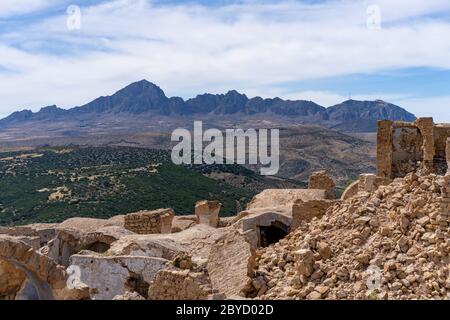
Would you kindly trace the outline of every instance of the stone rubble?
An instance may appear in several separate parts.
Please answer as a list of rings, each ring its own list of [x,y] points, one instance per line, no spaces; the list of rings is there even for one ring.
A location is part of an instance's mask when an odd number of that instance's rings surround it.
[[[343,202],[334,204],[321,218],[314,218],[309,222],[305,221],[292,233],[272,246],[258,249],[253,278],[258,282],[257,287],[264,286],[268,289],[258,293],[257,299],[438,299],[450,299],[450,239],[449,235],[450,209],[450,177],[433,175],[419,176],[415,173],[409,173],[406,177],[395,179],[391,184],[380,187],[372,193],[360,192],[355,196]],[[375,275],[371,270],[379,271]]]

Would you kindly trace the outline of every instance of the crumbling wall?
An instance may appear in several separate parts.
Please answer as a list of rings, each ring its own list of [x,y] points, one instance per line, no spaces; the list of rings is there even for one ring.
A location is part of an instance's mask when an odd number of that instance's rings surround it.
[[[83,250],[89,250],[99,252],[103,252],[109,249],[110,245],[115,241],[125,235],[132,234],[132,232],[120,227],[115,226],[101,227],[95,231],[89,228],[86,233],[84,229],[76,229],[58,226],[56,229],[56,234],[55,238],[48,242],[46,246],[42,247],[39,251],[51,258],[59,264],[66,267],[69,266],[70,255],[71,256]]]
[[[434,137],[435,153],[435,157],[438,157],[445,158],[446,154],[446,146],[447,140],[450,136],[450,125],[439,124],[434,127]]]
[[[323,216],[329,208],[339,201],[337,200],[313,200],[305,201],[299,200],[294,204],[293,211],[293,216],[291,228],[291,231],[295,230],[301,223],[309,221],[315,217],[319,218]]]
[[[34,298],[43,300],[60,299],[81,299],[87,296],[86,288],[72,289],[66,287],[68,276],[64,267],[57,264],[50,258],[38,252],[24,242],[10,236],[0,235],[0,260],[2,263],[0,278],[14,279],[12,283],[5,283],[9,288],[21,278],[25,279],[18,292],[13,292],[9,291],[9,298],[15,297],[32,287]],[[20,276],[21,273],[24,277]]]
[[[217,201],[211,201],[203,200],[205,201],[200,201],[196,203],[195,208],[196,221],[200,224],[205,224],[215,228],[217,228],[219,224],[219,214],[222,204]]]
[[[446,145],[446,155],[447,169],[447,173],[446,171],[445,175],[450,175],[450,138],[447,138]]]
[[[434,127],[433,118],[421,118],[417,119],[415,123],[422,136],[422,144],[420,149],[421,153],[421,157],[425,168],[431,171],[433,170],[433,164],[435,153]]]
[[[201,272],[193,272],[187,269],[185,270],[178,270],[168,269],[159,271],[150,285],[148,293],[148,300],[205,300],[213,294],[210,281],[205,273]]]
[[[358,187],[358,192],[363,192],[363,191],[372,193],[373,192],[377,189],[377,185],[376,182],[377,178],[376,175],[372,174],[361,174],[359,177],[358,182],[359,180]]]
[[[340,199],[341,200],[343,201],[348,199],[354,196],[358,193],[359,189],[359,180],[357,180],[353,182],[344,190]]]
[[[450,126],[448,125],[439,124],[434,127],[434,144],[435,146],[434,165],[433,169],[436,174],[444,175],[447,172],[448,166],[446,159],[446,148],[447,140],[450,136]]]
[[[421,169],[438,174],[444,174],[447,170],[447,164],[445,160],[445,152],[446,140],[450,135],[450,125],[434,124],[433,118],[420,118],[413,122],[407,122],[383,120],[378,122],[377,139],[377,176],[390,179],[402,177],[411,172]]]
[[[317,171],[312,173],[309,179],[309,183],[308,188],[311,189],[316,189],[325,190],[327,199],[334,199],[336,198],[335,183],[331,177],[327,175],[326,171],[324,170],[320,170],[322,171]]]
[[[247,206],[247,210],[261,209],[266,208],[271,208],[290,207],[291,210],[293,205],[299,199],[306,201],[308,200],[319,199],[326,199],[326,191],[323,189],[267,189],[262,192],[256,195]]]
[[[245,236],[237,229],[230,227],[230,231],[218,240],[212,247],[208,259],[207,268],[213,289],[217,290],[218,292],[227,296],[246,296],[246,290],[250,280],[250,276],[254,266],[255,252],[255,247],[249,243]]]
[[[197,223],[197,219],[195,215],[187,215],[185,216],[175,216],[172,222],[172,229],[171,233],[175,233],[180,232],[187,229],[191,227],[195,224]]]
[[[377,128],[377,174],[378,176],[390,178],[392,174],[392,124],[393,122],[389,120],[378,121]]]
[[[143,211],[129,214],[125,216],[125,228],[129,230],[138,234],[146,234],[167,233],[171,233],[172,226],[172,222],[175,215],[174,211],[171,209],[160,209],[153,211]]]
[[[142,281],[148,284],[153,280],[157,272],[165,267],[167,260],[153,257],[131,256],[114,256],[84,255],[78,254],[71,257],[71,266],[80,271],[80,281],[88,286],[91,290],[91,299],[98,300],[110,300],[119,295],[122,295],[133,289],[131,285],[131,280],[136,280],[135,276],[138,274]]]
[[[422,148],[421,150],[422,141],[421,134],[418,128],[412,124],[398,123],[394,123],[392,135],[392,161],[391,178],[402,177],[408,173],[417,170],[417,163],[422,160]]]
[[[340,200],[344,201],[351,198],[355,196],[360,192],[367,192],[371,193],[377,190],[381,186],[389,184],[392,180],[387,178],[377,176],[374,174],[361,174],[357,180],[348,186],[342,195]]]
[[[23,240],[33,246],[38,248],[44,245],[49,241],[54,238],[55,234],[55,229],[58,224],[33,224],[28,226],[6,227],[0,227],[0,234],[5,234],[16,237],[23,237]]]
[[[14,300],[17,294],[20,290],[27,276],[20,270],[15,267],[9,262],[0,259],[0,300]]]

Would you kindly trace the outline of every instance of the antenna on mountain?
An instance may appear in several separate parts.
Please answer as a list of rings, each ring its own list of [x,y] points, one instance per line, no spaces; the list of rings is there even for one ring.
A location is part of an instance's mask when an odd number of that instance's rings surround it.
[[[352,96],[350,92],[349,95],[349,100],[352,100]]]

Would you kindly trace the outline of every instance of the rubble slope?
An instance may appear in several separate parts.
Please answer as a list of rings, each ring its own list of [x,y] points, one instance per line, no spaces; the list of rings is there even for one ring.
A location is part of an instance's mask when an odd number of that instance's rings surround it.
[[[449,196],[446,186],[450,178],[433,175],[420,176],[411,172],[404,178],[395,179],[390,185],[380,187],[372,194],[361,192],[349,199],[331,207],[323,217],[303,224],[284,239],[269,247],[260,249],[257,253],[253,282],[255,296],[260,299],[450,299],[449,253],[450,247],[448,205]]]

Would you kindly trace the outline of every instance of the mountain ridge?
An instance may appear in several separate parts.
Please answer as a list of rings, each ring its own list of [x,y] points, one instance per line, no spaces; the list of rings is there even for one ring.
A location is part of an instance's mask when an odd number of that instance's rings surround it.
[[[185,100],[179,97],[167,97],[163,90],[157,85],[146,80],[132,83],[109,96],[101,96],[86,104],[68,109],[63,109],[54,105],[41,108],[37,113],[27,110],[17,111],[0,120],[0,128],[12,126],[16,124],[35,121],[55,121],[74,120],[87,115],[114,115],[125,114],[135,116],[151,115],[166,116],[213,115],[227,116],[231,117],[242,115],[250,116],[260,114],[271,114],[283,117],[297,119],[302,123],[313,124],[318,124],[344,131],[374,131],[376,127],[376,121],[383,119],[407,121],[413,121],[417,118],[413,114],[398,106],[381,100],[369,101],[348,100],[336,105],[326,108],[312,101],[304,100],[285,100],[278,97],[272,98],[265,98],[257,97],[249,98],[235,90],[231,90],[224,94],[200,94],[193,98]]]

